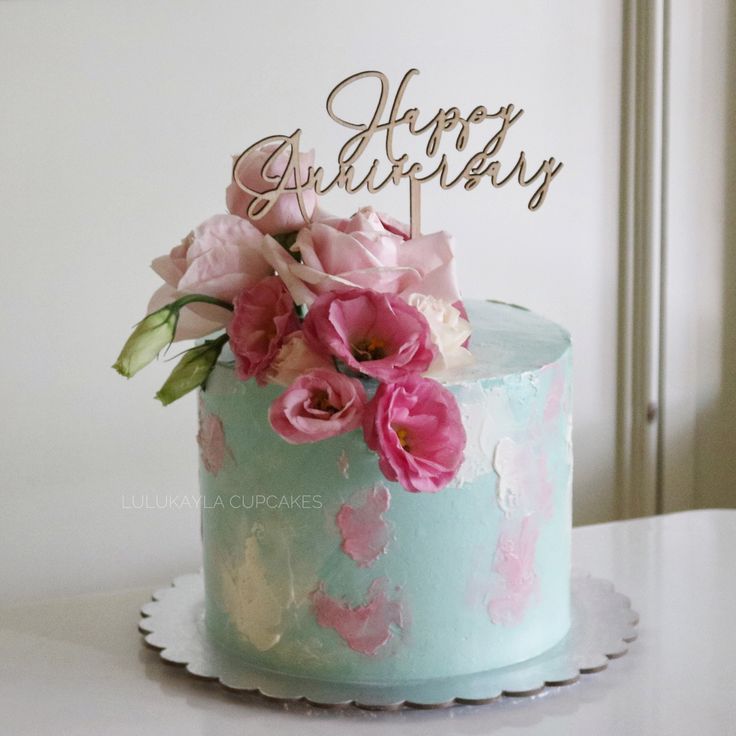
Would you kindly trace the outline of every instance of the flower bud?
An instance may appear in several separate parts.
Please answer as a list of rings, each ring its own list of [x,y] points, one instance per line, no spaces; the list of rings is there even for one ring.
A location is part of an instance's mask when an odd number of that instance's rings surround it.
[[[146,316],[135,328],[133,332],[126,342],[118,358],[112,367],[123,376],[130,378],[156,358],[160,351],[171,343],[174,335],[178,318],[178,308],[173,304],[164,307]]]
[[[215,339],[207,341],[186,351],[180,361],[176,366],[163,386],[157,393],[156,398],[165,406],[205,383],[216,363],[223,346],[228,338],[226,334]]]

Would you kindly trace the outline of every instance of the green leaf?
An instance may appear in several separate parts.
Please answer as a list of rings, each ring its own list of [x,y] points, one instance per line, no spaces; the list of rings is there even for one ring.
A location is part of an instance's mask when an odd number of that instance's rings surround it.
[[[229,337],[225,334],[215,339],[207,341],[186,351],[168,378],[155,397],[165,406],[204,384],[214,368],[223,346]]]
[[[292,232],[284,233],[271,236],[281,245],[281,246],[287,250],[290,250],[291,247],[296,241],[299,231],[294,231]]]

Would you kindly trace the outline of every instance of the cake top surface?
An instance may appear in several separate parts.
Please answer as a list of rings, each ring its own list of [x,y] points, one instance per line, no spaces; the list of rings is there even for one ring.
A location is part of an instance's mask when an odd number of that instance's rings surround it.
[[[479,300],[469,299],[464,302],[473,329],[470,346],[474,359],[473,363],[456,367],[434,376],[436,380],[447,385],[456,385],[533,371],[559,360],[570,347],[571,339],[568,331],[559,325],[521,306],[490,300]],[[225,345],[218,364],[230,367],[234,365],[235,359],[229,347]]]
[[[456,384],[537,370],[542,367],[556,361],[569,349],[571,342],[570,334],[559,325],[523,307],[494,301],[466,300],[465,303],[473,329],[470,346],[475,362],[462,366],[439,378],[444,383]]]

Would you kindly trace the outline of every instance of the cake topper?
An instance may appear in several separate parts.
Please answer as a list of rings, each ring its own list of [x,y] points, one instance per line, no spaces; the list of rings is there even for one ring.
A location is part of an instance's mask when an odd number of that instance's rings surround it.
[[[311,190],[321,196],[336,187],[352,194],[364,189],[371,193],[377,192],[389,185],[399,185],[405,180],[409,180],[411,236],[416,238],[420,233],[420,190],[422,184],[438,178],[441,189],[449,189],[461,184],[467,190],[472,190],[487,177],[492,187],[499,188],[515,178],[522,188],[539,182],[528,202],[528,210],[535,211],[543,204],[552,182],[564,165],[553,157],[546,158],[530,172],[525,152],[520,151],[514,164],[507,172],[498,157],[508,133],[524,112],[510,103],[491,113],[484,105],[478,105],[465,116],[458,107],[439,108],[432,118],[424,119],[417,107],[401,110],[403,97],[412,78],[420,72],[411,68],[401,80],[385,118],[389,100],[389,79],[381,71],[363,71],[349,76],[334,87],[326,101],[327,115],[341,126],[356,131],[340,148],[337,158],[337,173],[329,180],[322,166],[307,166],[305,175],[301,175],[300,147],[301,129],[297,129],[290,135],[270,135],[251,145],[234,160],[232,181],[244,192],[253,197],[247,209],[248,219],[257,220],[266,215],[283,193],[295,193],[304,222],[311,222],[304,200],[304,192]],[[454,149],[460,152],[465,151],[469,143],[471,128],[487,121],[496,122],[493,133],[479,150],[474,150],[460,170],[451,171],[447,155],[442,152],[435,167],[428,171],[421,162],[410,160],[408,154],[396,151],[394,136],[397,131],[405,130],[413,136],[427,136],[425,152],[429,160],[437,157],[444,137],[454,135]],[[366,79],[377,79],[381,88],[370,121],[355,122],[344,119],[335,112],[335,102],[345,89]],[[271,189],[257,191],[247,186],[238,176],[250,156],[269,144],[273,149],[260,170],[263,180],[274,185]],[[386,160],[372,159],[365,174],[356,173],[356,165],[372,140],[383,135]],[[285,167],[277,176],[270,172],[271,163],[285,154],[289,157]],[[379,173],[382,163],[389,163],[389,173]]]

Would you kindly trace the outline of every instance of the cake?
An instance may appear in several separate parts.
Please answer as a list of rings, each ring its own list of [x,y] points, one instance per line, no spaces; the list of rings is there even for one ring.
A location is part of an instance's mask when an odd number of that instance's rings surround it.
[[[570,340],[565,330],[519,307],[490,302],[468,302],[476,362],[443,379],[458,400],[467,437],[464,461],[455,479],[438,493],[412,493],[382,475],[375,455],[366,447],[360,429],[315,444],[289,445],[273,432],[266,419],[269,408],[283,388],[239,381],[230,362],[218,363],[200,396],[204,566],[207,628],[213,637],[249,662],[287,674],[345,682],[390,683],[484,671],[534,657],[557,643],[569,629],[571,494]]]
[[[448,232],[421,233],[418,208],[422,166],[394,157],[390,134],[386,132],[392,175],[377,186],[377,160],[361,183],[353,185],[354,169],[381,116],[364,126],[342,121],[331,111],[335,95],[350,82],[384,75],[366,71],[340,84],[327,100],[332,119],[359,131],[340,151],[338,174],[328,185],[312,154],[299,151],[299,133],[260,140],[235,159],[226,198],[228,212],[210,217],[151,265],[163,281],[113,367],[130,378],[174,341],[194,339],[156,396],[165,405],[195,391],[198,396],[204,592],[204,635],[218,651],[266,674],[331,683],[393,686],[491,671],[534,658],[560,643],[570,628],[571,448],[571,344],[565,329],[521,307],[498,302],[462,300],[455,275],[455,244]],[[509,106],[492,115],[482,106],[465,119],[455,107],[451,123],[440,115],[427,154],[434,157],[440,137],[459,125],[455,148],[465,149],[469,125],[500,118],[502,128],[455,180],[473,188],[487,174],[498,187],[499,162],[487,162],[505,140],[506,127],[521,114]],[[365,206],[345,218],[327,214],[319,196],[333,186],[374,189],[410,180],[411,225]],[[524,186],[545,175],[529,207],[539,208],[560,165],[550,158],[527,180],[523,151],[517,177]],[[381,130],[408,123],[411,135],[421,134],[414,111],[392,119]],[[448,162],[444,153],[436,170],[447,187]]]

